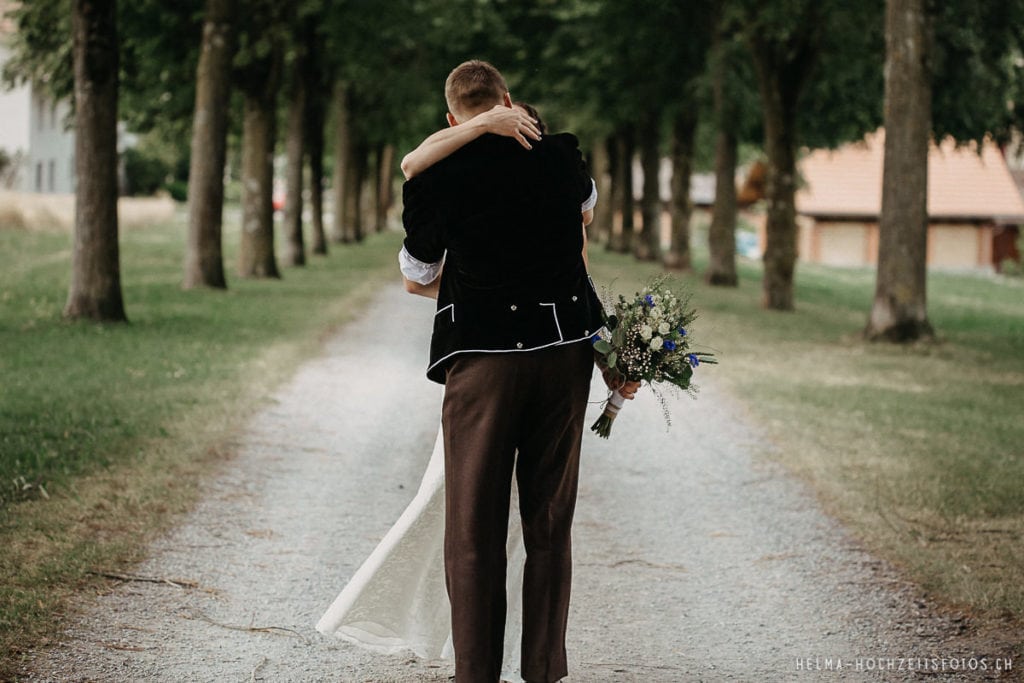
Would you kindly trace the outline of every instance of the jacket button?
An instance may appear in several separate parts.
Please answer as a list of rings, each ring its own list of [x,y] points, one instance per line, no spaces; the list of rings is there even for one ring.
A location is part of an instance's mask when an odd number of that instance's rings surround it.
[[[578,297],[574,295],[574,296],[571,297],[571,299],[574,303],[575,302],[578,300]]]
[[[517,306],[514,304],[510,306],[510,310],[512,311],[516,311],[517,310]]]
[[[517,342],[516,347],[519,349],[523,348],[523,343],[521,342]]]

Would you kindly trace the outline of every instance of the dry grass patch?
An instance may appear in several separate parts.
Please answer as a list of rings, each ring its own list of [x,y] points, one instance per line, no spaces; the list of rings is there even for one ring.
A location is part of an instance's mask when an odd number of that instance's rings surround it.
[[[75,208],[75,196],[71,194],[53,194],[23,193],[0,190],[0,230],[6,229],[49,232],[68,232],[73,228]],[[123,197],[118,200],[119,227],[126,230],[139,229],[166,222],[172,219],[178,207],[169,196],[153,197]]]

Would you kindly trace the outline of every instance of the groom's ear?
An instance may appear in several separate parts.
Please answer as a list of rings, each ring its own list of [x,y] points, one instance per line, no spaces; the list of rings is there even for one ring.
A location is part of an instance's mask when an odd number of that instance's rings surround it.
[[[447,120],[450,127],[458,126],[458,122],[454,116],[451,112],[447,112],[446,115]]]
[[[503,103],[505,107],[512,108],[513,104],[509,91],[506,91],[503,98]]]

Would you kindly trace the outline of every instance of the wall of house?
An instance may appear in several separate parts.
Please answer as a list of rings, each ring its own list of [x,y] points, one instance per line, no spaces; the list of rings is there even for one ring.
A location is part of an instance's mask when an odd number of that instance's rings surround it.
[[[22,165],[16,173],[11,174],[11,189],[21,187],[25,176],[24,156],[28,154],[29,142],[29,114],[31,99],[31,92],[29,86],[20,86],[10,90],[0,89],[0,147],[9,155],[22,157]],[[0,68],[10,58],[10,50],[0,36]]]
[[[809,256],[814,262],[830,265],[843,266],[859,266],[872,263],[875,259],[872,248],[871,232],[872,226],[864,222],[852,221],[819,221],[812,224],[812,235]]]
[[[65,128],[70,108],[67,102],[55,102],[33,90],[31,101],[30,122],[30,152],[27,161],[27,172],[21,187],[24,191],[65,194],[73,192],[75,187],[74,148],[74,132]]]
[[[799,257],[810,262],[836,266],[870,266],[877,262],[878,228],[876,223],[861,221],[837,221],[817,220],[800,217]],[[963,269],[984,268],[992,266],[994,225],[985,224],[964,223],[932,223],[929,227],[927,261],[929,268],[946,269]]]
[[[32,192],[68,194],[74,191],[74,133],[64,128],[70,109],[68,102],[55,103],[41,91],[27,84],[8,91],[0,89],[0,147],[9,153],[19,153],[21,165],[9,189]],[[0,34],[0,68],[10,59],[9,35]]]
[[[940,268],[972,268],[990,264],[991,259],[991,231],[987,227],[973,224],[932,224],[929,229],[928,252],[928,266]],[[986,254],[985,244],[989,246]]]

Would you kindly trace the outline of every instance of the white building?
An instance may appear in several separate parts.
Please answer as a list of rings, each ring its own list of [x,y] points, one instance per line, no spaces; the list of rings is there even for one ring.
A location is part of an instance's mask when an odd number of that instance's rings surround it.
[[[17,167],[12,174],[4,174],[10,189],[27,192],[68,194],[74,192],[75,182],[74,157],[74,132],[65,127],[70,108],[68,102],[54,102],[40,89],[28,84],[9,90],[0,90],[0,149],[16,161]],[[8,0],[0,0],[0,67],[10,58],[10,39],[16,29],[14,22],[3,16],[12,5]]]

